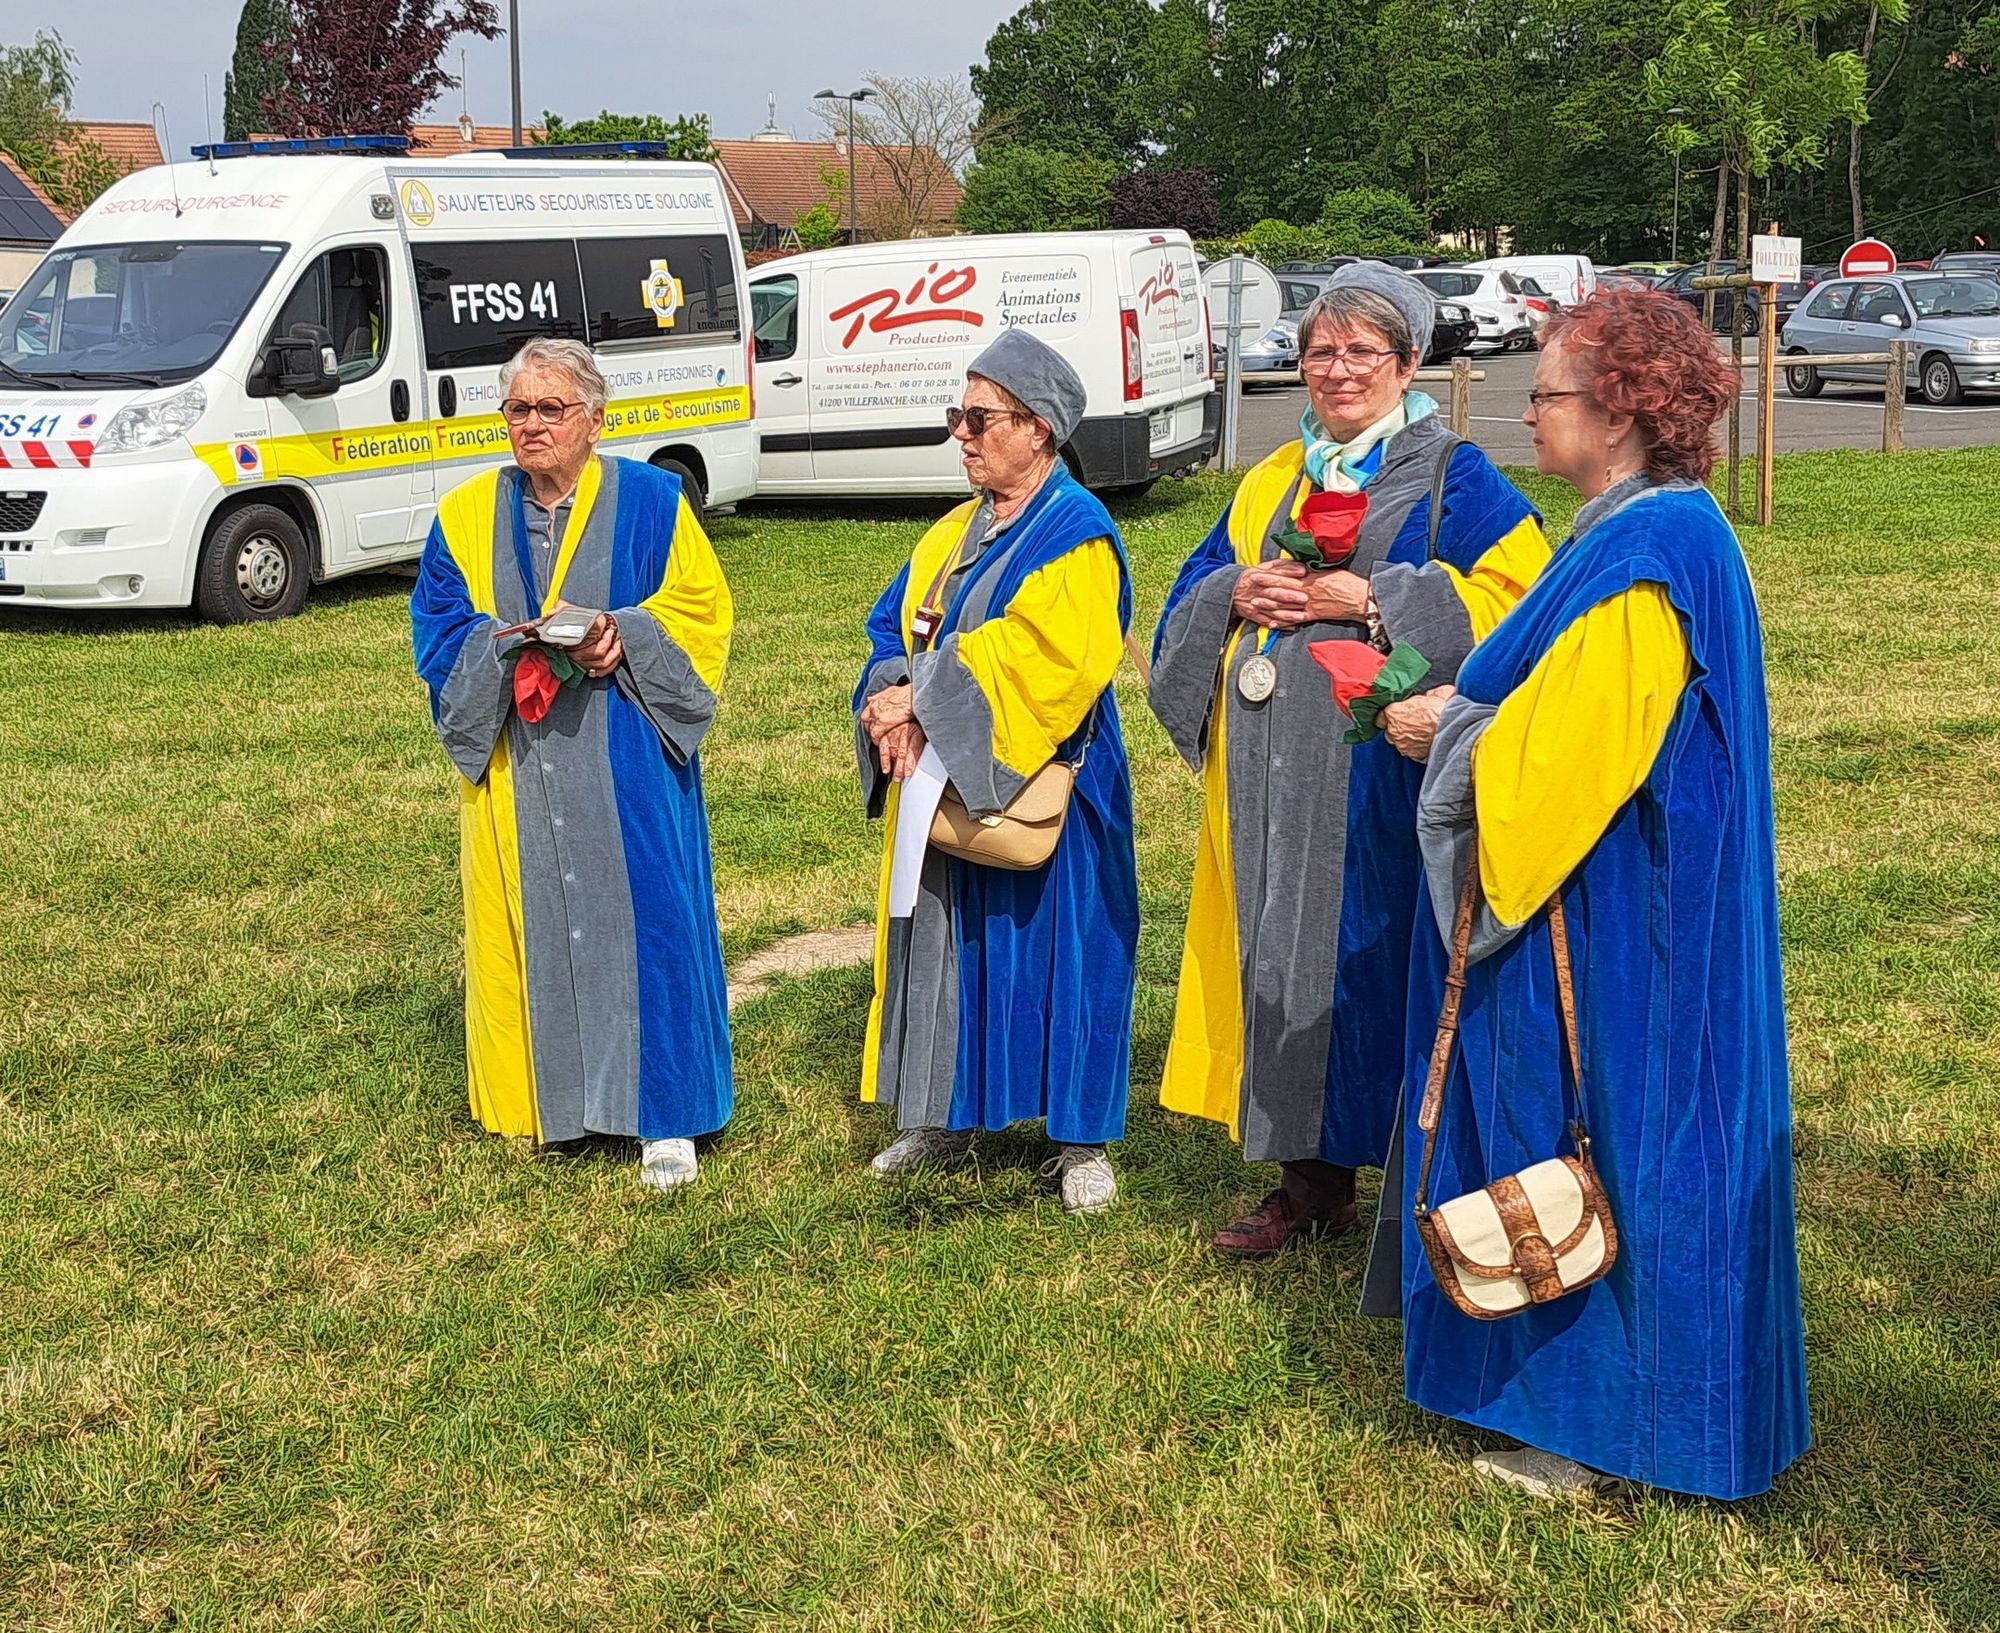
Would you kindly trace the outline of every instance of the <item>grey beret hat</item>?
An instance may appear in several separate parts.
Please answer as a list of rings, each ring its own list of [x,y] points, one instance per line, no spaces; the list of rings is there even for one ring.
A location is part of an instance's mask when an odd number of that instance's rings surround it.
[[[1085,386],[1074,368],[1051,347],[1018,326],[1007,326],[969,365],[968,374],[985,379],[1005,389],[1051,426],[1057,446],[1067,443],[1083,416],[1086,403]]]
[[[1324,287],[1328,293],[1341,288],[1365,290],[1386,297],[1402,313],[1411,332],[1415,356],[1420,362],[1429,351],[1437,317],[1437,299],[1428,288],[1408,273],[1381,262],[1363,260],[1338,268],[1328,279]]]

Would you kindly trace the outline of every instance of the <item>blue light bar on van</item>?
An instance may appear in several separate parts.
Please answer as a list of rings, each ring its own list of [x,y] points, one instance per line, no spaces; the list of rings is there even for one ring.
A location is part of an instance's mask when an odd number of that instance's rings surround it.
[[[671,156],[670,143],[654,140],[632,140],[614,142],[532,145],[493,150],[508,158],[569,158],[626,156],[662,158]]]
[[[197,145],[190,150],[195,158],[205,160],[255,156],[320,154],[404,154],[412,147],[410,138],[403,135],[377,134],[283,139],[273,138]]]

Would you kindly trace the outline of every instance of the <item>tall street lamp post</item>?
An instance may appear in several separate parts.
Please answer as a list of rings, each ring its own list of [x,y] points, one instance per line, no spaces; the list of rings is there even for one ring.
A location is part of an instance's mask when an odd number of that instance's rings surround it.
[[[855,128],[855,103],[876,96],[873,87],[864,87],[843,95],[829,88],[815,94],[815,100],[844,100],[847,104],[847,139],[849,211],[850,215],[849,244],[858,243],[858,197],[856,189]]]
[[[523,146],[522,89],[519,14],[519,0],[509,0],[509,23],[508,30],[511,76],[511,140],[515,147]]]
[[[1682,156],[1681,148],[1677,146],[1675,150],[1675,162],[1672,222],[1670,232],[1670,260],[1678,261],[1678,233],[1680,222],[1681,174]],[[1677,107],[1667,110],[1668,117],[1676,118],[1683,116],[1684,110]]]

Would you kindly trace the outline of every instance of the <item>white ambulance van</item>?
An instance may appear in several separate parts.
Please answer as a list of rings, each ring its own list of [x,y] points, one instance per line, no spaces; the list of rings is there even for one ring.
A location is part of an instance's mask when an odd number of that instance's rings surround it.
[[[611,384],[604,449],[676,469],[698,499],[730,504],[758,486],[744,260],[721,181],[712,166],[618,157],[616,148],[565,150],[574,156],[411,157],[402,138],[225,144],[203,161],[140,170],[117,183],[78,219],[0,313],[0,608],[194,607],[219,622],[261,621],[297,612],[311,583],[410,560],[420,553],[443,491],[509,456],[498,386],[499,366],[535,335],[587,340]]]
[[[1193,246],[1184,232],[1107,231],[954,237],[865,244],[793,256],[758,267],[751,274],[761,461],[759,495],[959,495],[969,491],[958,449],[946,430],[944,411],[960,401],[970,360],[1007,325],[1018,325],[1051,344],[1075,366],[1087,388],[1087,415],[1064,451],[1079,479],[1098,492],[1141,492],[1158,478],[1199,468],[1214,451],[1221,409],[1210,378],[1208,325]]]

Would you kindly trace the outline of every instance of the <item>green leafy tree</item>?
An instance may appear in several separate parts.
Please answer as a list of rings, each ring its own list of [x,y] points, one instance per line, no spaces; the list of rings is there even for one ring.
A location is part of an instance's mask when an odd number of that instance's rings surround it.
[[[226,140],[239,141],[271,126],[271,113],[286,88],[283,48],[287,39],[289,12],[283,0],[245,0],[239,17],[232,65],[224,79],[224,132]]]
[[[1153,131],[1153,110],[1147,82],[1149,47],[1158,16],[1147,0],[1030,0],[988,38],[985,61],[970,70],[972,86],[982,104],[982,128],[990,133],[981,150],[1015,136],[1043,149],[1113,158],[1128,167],[1142,158]]]
[[[1324,240],[1317,232],[1276,218],[1263,218],[1254,223],[1243,232],[1240,241],[1241,251],[1271,267],[1292,260],[1315,259],[1327,254]]]
[[[827,248],[842,242],[846,236],[846,227],[826,202],[815,204],[796,219],[793,230],[801,248],[808,251]]]
[[[1335,253],[1362,255],[1404,254],[1421,252],[1429,247],[1430,236],[1421,211],[1405,194],[1384,188],[1363,187],[1340,190],[1327,196],[1319,224],[1319,235]]]
[[[1110,158],[1012,142],[991,151],[968,169],[956,223],[967,232],[987,232],[1094,230],[1108,225],[1109,189],[1118,169]]]
[[[75,56],[54,31],[37,33],[29,44],[0,46],[0,146],[56,204],[68,211],[81,211],[115,180],[120,172],[101,147],[85,138],[68,116],[75,89]]]
[[[670,121],[659,115],[612,114],[608,110],[572,121],[552,112],[543,112],[543,132],[534,138],[535,145],[616,143],[630,141],[663,142],[669,146],[668,158],[699,162],[713,162],[717,156],[707,114],[688,115]]]

